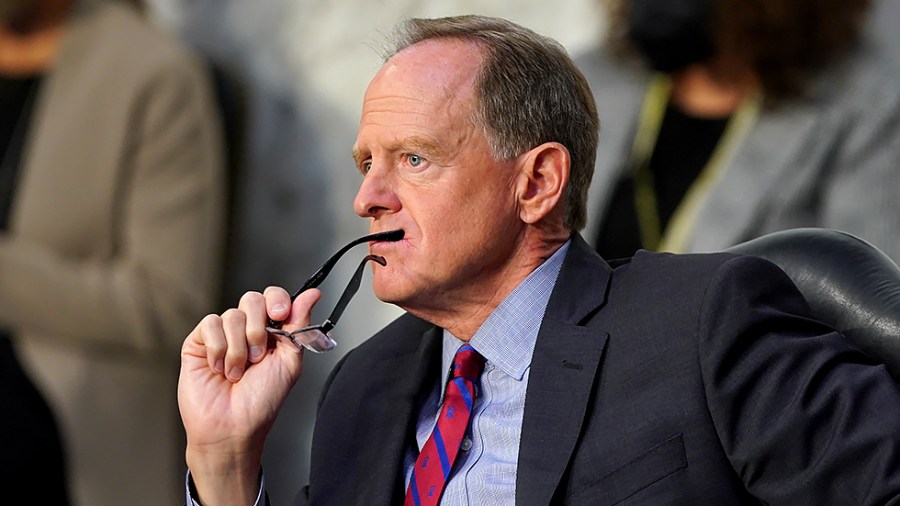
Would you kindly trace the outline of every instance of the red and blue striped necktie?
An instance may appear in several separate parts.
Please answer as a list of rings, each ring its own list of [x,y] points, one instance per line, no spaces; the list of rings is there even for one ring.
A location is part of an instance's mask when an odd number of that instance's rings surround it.
[[[470,419],[476,394],[475,387],[484,365],[484,358],[468,344],[464,344],[457,352],[453,360],[452,376],[447,385],[443,404],[436,426],[417,458],[407,491],[404,506],[432,506],[438,504],[445,485],[449,477]]]

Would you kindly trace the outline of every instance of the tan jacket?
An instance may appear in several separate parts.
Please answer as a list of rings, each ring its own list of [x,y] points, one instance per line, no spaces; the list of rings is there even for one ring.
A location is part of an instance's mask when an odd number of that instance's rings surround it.
[[[59,418],[68,452],[72,496],[78,506],[176,504],[183,486],[183,438],[175,401],[180,342],[203,315],[215,309],[224,229],[224,173],[219,125],[208,83],[197,64],[128,8],[114,3],[82,3],[73,15],[54,66],[41,85],[24,151],[8,234],[0,236],[0,324],[15,331],[20,357]]]

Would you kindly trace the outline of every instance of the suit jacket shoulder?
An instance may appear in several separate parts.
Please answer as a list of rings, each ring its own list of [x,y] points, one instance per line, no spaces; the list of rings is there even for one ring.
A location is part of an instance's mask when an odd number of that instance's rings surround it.
[[[611,270],[606,296],[599,308],[564,333],[558,328],[539,337],[529,387],[521,448],[518,504],[661,504],[879,504],[900,491],[900,466],[891,458],[900,446],[900,414],[862,420],[851,413],[869,412],[884,404],[899,406],[898,390],[883,367],[851,346],[837,332],[809,318],[807,305],[782,270],[762,259],[728,254],[675,255],[642,252]],[[569,438],[572,450],[557,459],[557,469],[550,469],[527,448],[537,445],[543,451]],[[573,301],[587,289],[575,275],[559,286]],[[582,341],[601,341],[601,353],[595,364]],[[553,401],[571,385],[586,385],[579,396]],[[522,456],[530,453],[533,465],[522,467]],[[536,476],[528,474],[533,466],[544,467]],[[543,396],[548,384],[558,391]],[[877,454],[862,456],[877,447]],[[877,483],[865,477],[878,475]]]

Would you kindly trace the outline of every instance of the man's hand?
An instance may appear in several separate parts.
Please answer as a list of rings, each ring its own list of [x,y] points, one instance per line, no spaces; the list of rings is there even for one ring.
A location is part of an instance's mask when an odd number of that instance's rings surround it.
[[[258,490],[258,476],[265,439],[287,395],[301,373],[302,355],[292,344],[270,337],[265,328],[268,320],[285,321],[284,329],[298,328],[308,324],[310,311],[321,295],[318,290],[310,290],[298,296],[292,306],[288,293],[280,288],[269,287],[264,294],[249,292],[242,297],[238,308],[225,311],[222,315],[207,315],[184,341],[181,354],[181,369],[178,388],[178,402],[187,437],[186,459],[200,498],[205,505],[235,504],[252,505]]]

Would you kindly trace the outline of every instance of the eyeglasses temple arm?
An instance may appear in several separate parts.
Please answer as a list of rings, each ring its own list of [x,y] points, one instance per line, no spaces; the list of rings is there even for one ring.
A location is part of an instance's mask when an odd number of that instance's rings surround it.
[[[376,255],[368,255],[361,261],[331,314],[327,319],[326,324],[330,324],[331,328],[335,325],[351,300],[358,290],[360,286],[364,268],[367,262],[371,260],[383,266],[387,264],[384,258]],[[323,329],[326,332],[332,329]]]
[[[361,243],[373,241],[397,241],[403,238],[405,232],[401,229],[366,235],[350,242],[339,250],[327,260],[323,266],[319,269],[297,290],[289,297],[292,303],[299,294],[309,289],[318,287],[328,275],[341,257],[351,248]],[[276,329],[280,329],[284,322],[269,319],[266,326]],[[376,257],[381,259],[381,264],[385,266],[383,257]],[[338,311],[338,316],[343,310]],[[357,290],[359,282],[357,280]],[[366,260],[362,262],[364,264]]]
[[[325,279],[341,257],[351,248],[361,243],[373,241],[396,241],[402,239],[404,232],[403,230],[394,230],[367,235],[361,237],[349,243],[343,247],[325,262],[321,268],[317,271],[296,291],[291,296],[291,302],[301,293],[309,289],[318,287]]]

